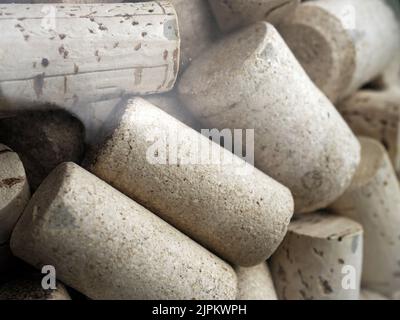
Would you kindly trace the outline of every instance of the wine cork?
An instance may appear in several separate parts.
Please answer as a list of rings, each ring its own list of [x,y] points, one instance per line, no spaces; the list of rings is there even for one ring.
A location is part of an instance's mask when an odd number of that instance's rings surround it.
[[[14,117],[6,119],[0,119],[0,141],[4,142],[16,152],[18,153],[25,168],[31,190],[35,190],[50,172],[58,165],[63,162],[69,161],[78,163],[82,160],[84,149],[84,129],[79,121],[62,110],[55,110],[53,111],[30,111],[21,113]]]
[[[326,207],[344,192],[349,184],[359,162],[359,144],[353,134],[329,100],[318,90],[308,77],[273,26],[262,21],[220,41],[201,56],[184,73],[179,84],[180,99],[206,127],[223,129],[228,128],[238,128],[255,129],[255,166],[289,188],[295,197],[295,212],[307,212]]]
[[[265,262],[256,266],[247,268],[245,267],[237,267],[236,272],[238,279],[238,293],[237,300],[277,300],[277,296],[271,276],[269,269]]]
[[[238,28],[246,26],[259,21],[267,21],[274,25],[280,23],[284,18],[288,18],[294,11],[297,6],[301,0],[233,0],[208,0],[221,30],[225,32],[231,31]]]
[[[384,148],[378,141],[362,137],[360,140],[362,147],[361,163],[351,185],[344,195],[332,205],[332,209],[337,213],[358,221],[364,227],[364,251],[362,283],[364,287],[390,297],[395,291],[400,290],[400,232],[398,227],[400,223],[400,187],[392,165]]]
[[[181,71],[183,70],[195,59],[219,36],[219,31],[207,0],[170,0],[176,11],[179,23],[179,29],[181,41],[181,55],[180,59],[181,65]],[[130,0],[129,2],[139,2],[150,1],[152,0]]]
[[[180,42],[176,14],[172,5],[168,2],[158,2],[105,4],[53,4],[47,7],[42,4],[5,4],[0,8],[2,37],[0,39],[0,55],[2,62],[0,69],[0,98],[5,104],[1,107],[10,111],[24,109],[30,109],[45,103],[52,103],[70,111],[85,107],[88,103],[116,98],[129,94],[141,95],[168,91],[173,88],[179,68]]]
[[[360,282],[362,267],[362,249],[363,245],[362,228],[359,224],[349,219],[324,213],[315,213],[299,216],[290,224],[288,233],[283,242],[271,259],[271,271],[279,299],[287,300],[359,300]]]
[[[371,90],[360,90],[348,98],[343,101],[338,105],[338,109],[355,134],[375,139],[381,142],[386,148],[393,165],[396,172],[400,175],[400,91],[390,90],[379,91]]]
[[[400,19],[395,16],[400,15],[400,9],[397,0],[321,0],[302,3],[296,10],[294,16],[280,26],[280,31],[285,40],[311,78],[322,91],[334,102],[346,98],[363,85],[377,77],[389,64],[400,47]]]
[[[58,282],[56,284],[56,289],[43,289],[41,282],[41,278],[38,276],[34,277],[26,277],[19,279],[10,281],[0,286],[0,300],[72,300],[67,290],[64,285]]]
[[[0,245],[5,244],[9,239],[14,226],[27,203],[29,199],[30,195],[29,187],[24,168],[22,163],[18,155],[5,145],[0,144]]]
[[[234,299],[236,295],[236,277],[232,268],[224,262],[147,210],[122,194],[98,178],[73,163],[64,163],[57,167],[36,191],[12,234],[11,247],[14,254],[37,268],[47,265],[54,266],[58,278],[66,284],[93,299]]]
[[[373,291],[371,291],[367,289],[362,289],[360,293],[360,300],[389,300],[388,298],[380,294]]]
[[[283,238],[288,224],[293,212],[293,200],[289,190],[230,152],[141,98],[136,98],[129,101],[121,114],[116,116],[106,135],[108,138],[87,161],[90,171],[128,196],[137,201],[183,232],[226,260],[240,266],[253,266],[266,260],[277,247]],[[212,162],[209,155],[216,155],[218,161]]]

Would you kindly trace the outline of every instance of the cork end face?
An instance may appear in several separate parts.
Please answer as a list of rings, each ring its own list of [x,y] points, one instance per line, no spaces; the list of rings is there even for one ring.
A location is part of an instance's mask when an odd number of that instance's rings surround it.
[[[358,223],[347,218],[322,212],[317,213],[298,215],[295,217],[289,227],[289,232],[308,237],[331,240],[338,240],[340,241],[348,237],[353,237],[358,234],[362,234],[363,230],[362,226]]]
[[[343,96],[351,83],[356,68],[355,59],[356,55],[355,46],[350,35],[341,21],[328,11],[314,2],[310,2],[299,5],[291,20],[286,21],[281,25],[279,30],[289,47],[293,52],[300,63],[310,77],[320,90],[324,92],[331,101],[335,102]]]
[[[350,188],[351,190],[361,188],[359,187],[363,186],[376,176],[377,171],[382,167],[382,163],[387,155],[386,151],[383,145],[376,140],[369,138],[364,137],[360,137],[359,139],[361,146],[361,161],[359,166],[353,178]]]
[[[181,78],[178,89],[179,93],[183,99],[192,97],[198,95],[205,94],[211,90],[217,90],[223,86],[230,84],[234,86],[237,79],[241,75],[248,64],[253,64],[255,56],[263,51],[266,37],[269,32],[277,32],[273,26],[264,22],[259,22],[244,29],[234,33],[221,40],[204,53],[198,58],[186,69]]]

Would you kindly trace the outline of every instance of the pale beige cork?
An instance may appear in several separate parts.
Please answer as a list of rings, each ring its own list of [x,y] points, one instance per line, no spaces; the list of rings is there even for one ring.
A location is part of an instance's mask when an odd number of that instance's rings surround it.
[[[392,90],[372,90],[359,90],[336,106],[355,134],[375,139],[381,142],[386,148],[395,170],[400,176],[400,91]]]
[[[183,232],[231,263],[243,266],[253,266],[266,260],[277,247],[285,235],[287,226],[293,213],[293,200],[289,190],[232,153],[141,98],[129,100],[119,116],[117,114],[106,135],[108,138],[87,161],[89,170],[128,196],[137,201]],[[212,155],[217,156],[217,162],[212,161]]]
[[[73,163],[64,163],[57,167],[36,191],[12,234],[11,247],[14,254],[37,268],[47,265],[55,266],[57,278],[64,283],[93,299],[235,299],[237,280],[233,269],[227,264],[140,205],[125,196],[95,176]]]
[[[183,75],[179,84],[180,101],[207,127],[222,129],[226,128],[255,129],[255,166],[290,189],[295,199],[295,212],[310,212],[325,207],[332,202],[346,190],[359,163],[360,149],[359,143],[341,116],[330,102],[311,81],[274,27],[264,22],[260,22],[245,29],[224,38],[193,62]]]
[[[359,222],[364,227],[364,251],[362,284],[367,288],[390,297],[396,292],[400,290],[400,232],[399,228],[400,222],[400,187],[394,170],[386,150],[378,141],[368,138],[361,137],[362,152],[361,163],[351,185],[344,195],[337,200],[331,207],[335,212]]]
[[[277,295],[275,290],[273,281],[267,264],[264,262],[256,266],[247,268],[245,267],[238,267],[235,269],[238,279],[238,293],[237,300],[278,300]]]
[[[338,101],[349,96],[361,87],[381,74],[392,60],[400,48],[400,9],[397,0],[321,0],[305,2],[299,5],[293,16],[280,26],[280,31],[285,40],[311,78],[322,91],[334,102]]]
[[[270,265],[272,274],[279,299],[286,300],[359,300],[362,265],[363,239],[363,231],[361,225],[347,218],[323,213],[314,213],[299,216],[290,224],[288,233],[280,247],[272,257]],[[347,283],[346,276],[352,277]]]
[[[34,108],[45,103],[52,103],[72,112],[94,102],[117,98],[126,95],[141,95],[166,92],[173,88],[179,71],[180,43],[179,31],[176,13],[170,2],[166,1],[140,3],[52,4],[3,4],[0,9],[0,29],[2,33],[0,40],[0,99],[4,104],[1,111],[11,111]]]

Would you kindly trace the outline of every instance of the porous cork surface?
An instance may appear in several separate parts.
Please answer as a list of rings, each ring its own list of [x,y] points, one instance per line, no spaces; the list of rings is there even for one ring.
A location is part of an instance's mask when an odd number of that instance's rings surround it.
[[[138,97],[129,101],[119,117],[111,128],[108,139],[87,162],[90,171],[128,196],[137,201],[183,232],[228,261],[238,265],[247,266],[256,265],[267,259],[277,247],[282,240],[293,211],[293,199],[288,189],[253,167],[247,164],[249,170],[243,174],[246,163],[230,152],[146,101]],[[204,162],[198,164],[199,156],[207,156],[211,153],[225,159],[233,159],[229,164]],[[174,144],[179,151],[174,162]],[[149,161],[149,156],[154,154],[156,161]],[[167,152],[163,145],[165,141],[168,146]],[[196,149],[196,145],[202,148]]]
[[[274,287],[273,280],[270,273],[269,268],[265,262],[264,262],[256,266],[247,268],[243,267],[236,267],[235,269],[238,279],[238,293],[237,300],[278,300],[277,295]]]
[[[332,204],[331,210],[338,214],[345,216],[360,223],[364,229],[364,242],[363,265],[362,284],[367,288],[390,297],[396,292],[400,290],[400,234],[398,226],[400,225],[400,188],[398,180],[388,155],[383,145],[376,140],[364,137],[359,138],[362,148],[361,163],[348,190]]]
[[[309,212],[325,207],[337,198],[346,190],[359,163],[360,151],[359,143],[336,109],[312,82],[301,67],[274,27],[266,23],[260,22],[227,37],[212,47],[192,64],[184,73],[179,84],[180,99],[198,118],[205,126],[213,128],[238,128],[255,129],[255,166],[289,188],[294,195],[296,212]]]
[[[273,255],[270,263],[271,271],[279,299],[289,300],[358,300],[359,298],[363,243],[363,230],[360,224],[346,218],[325,213],[315,213],[298,216],[290,224],[288,233],[280,247]],[[343,271],[345,266],[350,266],[354,272],[355,287],[345,288],[342,284],[344,275]]]
[[[11,248],[14,254],[37,268],[47,265],[55,266],[57,277],[66,284],[93,299],[235,299],[237,280],[233,269],[227,264],[140,205],[125,196],[98,178],[73,163],[64,163],[57,167],[37,190],[14,230],[11,241]]]

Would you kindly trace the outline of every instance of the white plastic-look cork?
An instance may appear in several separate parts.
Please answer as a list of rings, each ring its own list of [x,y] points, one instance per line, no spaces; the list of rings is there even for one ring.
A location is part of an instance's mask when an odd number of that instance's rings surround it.
[[[364,227],[364,256],[362,284],[367,288],[390,297],[395,292],[400,290],[400,232],[399,228],[400,222],[400,187],[391,162],[385,149],[378,141],[367,138],[360,138],[362,149],[361,163],[351,185],[344,195],[332,205],[332,209],[337,213],[358,221]]]
[[[295,197],[295,212],[308,212],[325,207],[342,194],[348,186],[359,162],[359,143],[345,122],[332,104],[311,81],[274,27],[264,22],[260,22],[225,38],[196,59],[184,73],[179,84],[180,101],[191,110],[206,127],[222,129],[255,129],[255,166],[289,188]]]
[[[54,266],[57,276],[61,281],[93,299],[235,299],[237,282],[235,272],[230,266],[152,213],[82,168],[72,163],[64,163],[55,169],[34,194],[11,236],[11,248],[14,254],[37,268],[47,265]]]
[[[299,216],[290,224],[288,233],[280,247],[273,255],[270,262],[271,271],[278,297],[284,300],[359,300],[362,265],[363,239],[361,225],[347,218],[323,213],[314,213]]]
[[[315,83],[332,101],[337,101],[350,95],[363,85],[378,76],[389,64],[400,47],[400,7],[397,0],[322,0],[305,2],[298,6],[293,16],[280,26],[280,32],[302,65]]]
[[[372,90],[360,90],[336,106],[355,134],[375,139],[381,142],[386,148],[395,170],[400,176],[400,91],[387,89],[382,91]]]
[[[269,269],[266,263],[264,262],[256,266],[247,268],[245,267],[237,267],[236,272],[238,280],[238,291],[237,300],[278,300],[277,296]]]
[[[2,33],[0,39],[0,102],[2,111],[30,108],[47,103],[55,104],[72,112],[77,109],[86,107],[87,103],[115,98],[128,94],[148,94],[168,91],[173,88],[179,69],[180,41],[176,13],[170,2],[161,2],[103,4],[55,4],[48,6],[41,4],[5,4],[0,7],[0,29]]]
[[[280,23],[284,18],[288,19],[300,2],[300,0],[208,0],[221,30],[225,32],[231,31],[238,28],[246,26],[259,21],[267,21],[275,25]]]
[[[231,263],[242,266],[254,266],[266,260],[275,250],[285,235],[287,226],[293,213],[293,199],[288,189],[219,145],[141,98],[136,98],[129,101],[111,123],[105,135],[107,139],[87,161],[90,171],[128,196],[137,201],[189,236]]]

